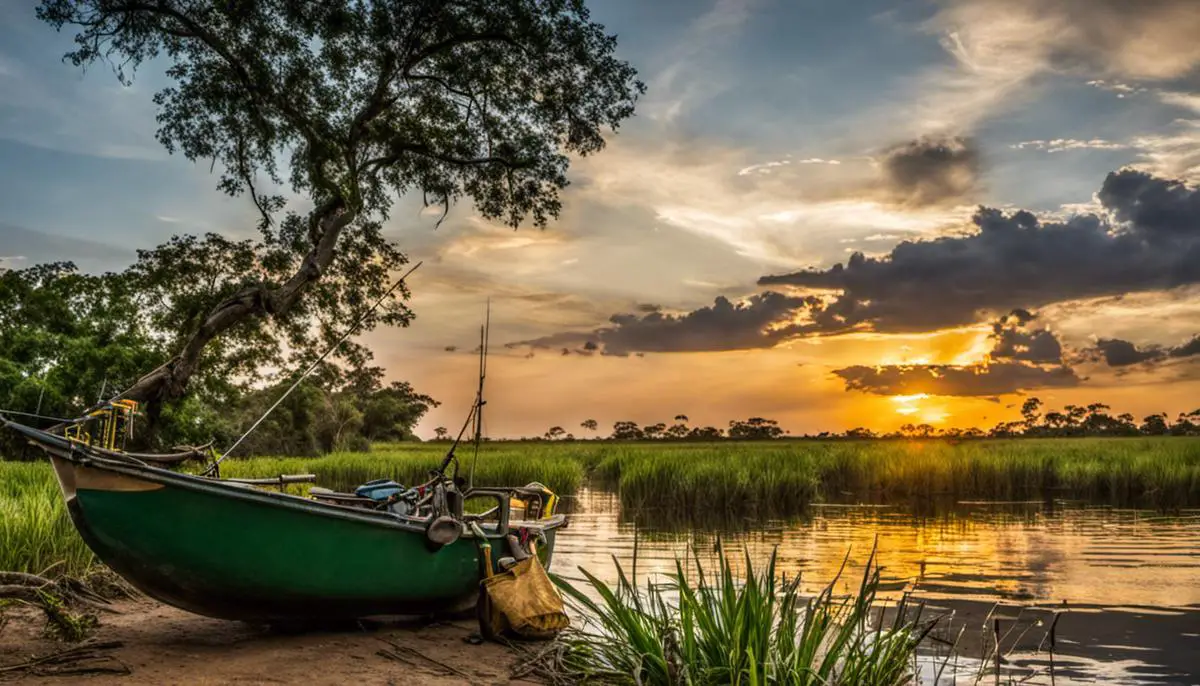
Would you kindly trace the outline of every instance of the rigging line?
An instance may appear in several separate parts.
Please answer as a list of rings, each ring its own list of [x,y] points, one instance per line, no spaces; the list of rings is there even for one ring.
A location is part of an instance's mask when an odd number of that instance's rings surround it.
[[[217,466],[235,449],[279,406],[320,363],[356,332],[357,328],[418,268],[423,264],[418,262],[395,282],[391,287],[380,296],[378,300],[357,319],[351,325],[339,340],[312,363],[288,389],[267,409],[265,413],[220,456],[209,469]]]
[[[42,415],[37,413],[31,413],[5,409],[0,409],[0,414],[5,414],[23,416],[59,422],[75,422],[79,420]]]

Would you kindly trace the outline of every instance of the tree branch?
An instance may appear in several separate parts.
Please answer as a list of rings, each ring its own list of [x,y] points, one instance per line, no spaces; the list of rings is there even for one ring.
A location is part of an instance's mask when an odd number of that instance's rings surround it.
[[[467,33],[454,35],[416,51],[403,65],[403,73],[407,76],[409,71],[425,60],[439,53],[461,45],[484,42],[498,42],[519,48],[519,43],[506,33],[482,32],[480,33]]]
[[[363,166],[364,170],[372,172],[396,163],[407,153],[412,153],[457,166],[473,166],[491,164],[499,164],[511,170],[517,170],[531,168],[536,164],[531,160],[513,160],[500,156],[493,155],[474,158],[463,158],[435,152],[425,145],[421,144],[403,144],[392,147],[392,154],[368,160]]]

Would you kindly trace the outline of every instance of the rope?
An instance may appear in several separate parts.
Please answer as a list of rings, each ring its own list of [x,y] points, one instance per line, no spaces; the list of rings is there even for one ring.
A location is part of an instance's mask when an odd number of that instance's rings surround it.
[[[403,283],[408,276],[421,266],[422,262],[418,262],[402,276],[369,308],[354,322],[337,342],[313,362],[285,392],[268,408],[266,412],[220,456],[209,469],[210,471],[218,467],[223,460],[231,453],[282,403],[319,364],[349,338],[373,311]]]
[[[5,410],[0,410],[0,413],[6,414],[15,415],[47,420],[51,421],[69,423],[75,423],[81,420],[77,419],[70,419],[50,416],[34,413],[20,412],[20,411],[4,409]]]

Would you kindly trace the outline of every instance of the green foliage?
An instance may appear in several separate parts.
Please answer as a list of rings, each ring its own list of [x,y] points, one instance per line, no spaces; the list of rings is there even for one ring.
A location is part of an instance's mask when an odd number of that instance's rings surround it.
[[[130,281],[125,275],[109,274],[98,276],[80,274],[71,263],[52,263],[19,270],[0,271],[0,408],[60,417],[73,417],[100,397],[133,382],[139,374],[166,360],[140,315]],[[0,436],[0,449],[9,454],[20,453],[9,435]]]
[[[388,296],[390,276],[406,259],[381,233],[396,198],[410,193],[443,207],[469,198],[483,217],[518,226],[529,217],[539,227],[558,215],[570,155],[588,155],[604,147],[604,135],[630,116],[642,87],[632,67],[614,56],[616,39],[591,20],[583,3],[569,0],[468,0],[453,3],[400,0],[311,2],[194,0],[42,0],[36,14],[55,29],[75,28],[75,48],[65,58],[80,67],[107,61],[126,84],[138,67],[158,58],[172,84],[157,93],[159,140],[170,152],[220,167],[219,190],[233,196],[247,194],[261,215],[256,240],[231,241],[215,235],[177,237],[155,250],[141,253],[134,271],[142,285],[165,296],[148,302],[154,325],[171,338],[172,363],[146,375],[128,392],[133,399],[158,402],[180,397],[197,371],[212,367],[223,380],[237,374],[254,378],[266,359],[277,364],[285,349],[292,360],[311,359],[364,314],[363,329],[409,322],[405,289]],[[370,356],[367,348],[351,344],[338,352],[349,367],[361,367]],[[367,312],[377,298],[385,300],[379,311]],[[286,188],[299,200],[289,207]]]
[[[912,683],[915,650],[932,625],[921,627],[919,610],[912,618],[903,602],[890,626],[871,626],[870,613],[879,583],[879,567],[869,562],[857,596],[843,598],[834,597],[835,578],[816,598],[804,599],[799,591],[799,578],[777,580],[774,553],[764,569],[756,571],[747,555],[744,578],[736,579],[731,563],[721,550],[716,577],[707,576],[697,555],[695,581],[690,579],[679,559],[671,582],[638,588],[617,564],[618,582],[615,589],[582,569],[597,601],[559,576],[554,578],[584,616],[586,625],[569,629],[560,639],[565,645],[552,668],[554,676],[574,683],[594,682],[656,686],[693,685],[697,686],[779,684],[800,686],[831,685],[895,686]]]

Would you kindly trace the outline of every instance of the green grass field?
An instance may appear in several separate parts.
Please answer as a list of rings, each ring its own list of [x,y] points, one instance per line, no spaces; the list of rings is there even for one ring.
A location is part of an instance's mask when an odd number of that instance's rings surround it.
[[[668,520],[700,525],[726,518],[765,518],[798,515],[810,502],[835,500],[893,502],[930,498],[991,499],[1068,498],[1113,505],[1168,509],[1200,504],[1200,438],[1132,438],[1128,439],[1064,439],[971,441],[953,445],[939,441],[911,441],[722,443],[490,443],[482,448],[474,481],[480,485],[520,485],[539,480],[561,494],[571,494],[586,483],[618,491],[623,508],[650,511]],[[60,570],[78,575],[92,563],[92,556],[73,531],[48,464],[0,462],[0,569],[38,572],[61,560]],[[379,445],[371,453],[340,453],[317,458],[274,458],[232,459],[221,466],[225,477],[267,477],[281,474],[315,473],[319,484],[344,491],[371,479],[388,477],[410,484],[424,480],[445,454],[446,443]],[[460,455],[462,476],[470,469],[472,449],[465,446]]]

